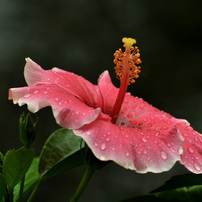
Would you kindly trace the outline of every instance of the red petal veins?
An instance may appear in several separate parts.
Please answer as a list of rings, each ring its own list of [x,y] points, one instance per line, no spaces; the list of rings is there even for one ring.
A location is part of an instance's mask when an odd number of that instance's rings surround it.
[[[54,84],[41,84],[35,86],[20,88],[16,88],[10,89],[10,99],[13,99],[14,104],[18,103],[20,107],[21,105],[27,104],[30,111],[34,113],[43,108],[47,106],[51,106],[55,117],[58,124],[65,128],[72,129],[79,128],[83,126],[84,124],[88,124],[94,121],[98,116],[101,110],[100,108],[95,109],[86,105],[86,104],[76,97],[63,89]]]
[[[109,121],[103,120],[101,116],[92,123],[84,126],[78,130],[74,130],[75,134],[82,137],[86,142],[93,152],[98,159],[108,161],[106,160],[111,160],[124,167],[130,169],[135,170],[140,173],[152,172],[156,173],[161,172],[168,170],[172,168],[176,161],[180,160],[180,156],[179,153],[183,140],[177,128],[173,125],[169,126],[166,130],[162,131],[158,131],[154,129],[145,128],[141,129],[137,128],[130,128],[118,126],[113,124]]]
[[[40,84],[54,84],[58,86],[71,94],[77,97],[87,104],[89,106],[95,107],[100,106],[102,106],[102,100],[100,97],[99,88],[95,85],[94,85],[82,77],[73,73],[58,69],[59,68],[54,68],[51,70],[44,70],[37,64],[29,58],[28,58],[25,66],[25,70],[24,73],[26,81],[29,86],[32,86]]]

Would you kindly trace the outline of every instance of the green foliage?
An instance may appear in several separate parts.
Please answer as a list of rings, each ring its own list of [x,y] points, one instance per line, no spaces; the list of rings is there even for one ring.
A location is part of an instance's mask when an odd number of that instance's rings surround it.
[[[39,168],[39,172],[41,176],[45,179],[47,178],[66,171],[83,164],[83,161],[80,149],[81,149],[81,138],[75,135],[74,135],[73,131],[72,131],[65,129],[60,129],[56,131],[47,139],[47,140],[42,150],[40,157]]]
[[[20,149],[8,151],[5,156],[4,159],[2,170],[5,177],[5,181],[7,186],[8,184],[8,189],[10,190],[14,188],[14,187],[23,177],[26,173],[30,166],[34,157],[34,151],[35,150],[31,149],[20,148]]]
[[[165,182],[165,184],[158,188],[152,191],[151,192],[151,193],[155,193],[165,191],[179,188],[192,186],[195,185],[202,185],[202,174],[198,174],[198,175],[191,173],[187,174],[186,174],[170,177],[172,178]]]
[[[33,160],[31,165],[29,169],[26,174],[25,179],[23,192],[23,196],[24,196],[32,190],[36,184],[38,179],[39,179],[38,167],[39,163],[39,157],[35,157]],[[20,186],[20,182],[15,186],[14,191],[14,201],[18,201],[17,200],[19,197]]]
[[[5,180],[4,176],[0,173],[0,201],[5,194],[6,187]]]
[[[28,115],[26,117],[24,112],[20,117],[19,122],[19,129],[20,139],[23,144],[26,147],[24,148],[29,148],[31,144],[34,140],[36,135],[36,132],[38,124],[39,118],[37,118],[36,122],[33,122],[32,118],[31,117],[30,113],[26,114]]]

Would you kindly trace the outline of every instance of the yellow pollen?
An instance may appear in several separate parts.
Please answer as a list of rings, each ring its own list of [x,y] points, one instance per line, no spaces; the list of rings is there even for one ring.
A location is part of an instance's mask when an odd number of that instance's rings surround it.
[[[134,83],[135,81],[139,76],[140,71],[141,67],[139,66],[138,65],[142,63],[139,57],[140,57],[140,55],[139,50],[137,46],[133,47],[133,44],[136,43],[136,40],[131,38],[123,38],[122,40],[124,44],[125,50],[125,52],[121,52],[123,51],[120,49],[116,51],[114,55],[115,59],[114,58],[115,69],[114,67],[117,76],[120,81],[122,81],[125,77],[127,74],[128,78],[128,85],[130,85],[130,83]]]
[[[123,42],[125,47],[127,48],[125,49],[131,50],[129,49],[134,46],[131,46],[136,43],[136,40],[132,38],[128,38],[124,37],[122,40],[122,42]]]

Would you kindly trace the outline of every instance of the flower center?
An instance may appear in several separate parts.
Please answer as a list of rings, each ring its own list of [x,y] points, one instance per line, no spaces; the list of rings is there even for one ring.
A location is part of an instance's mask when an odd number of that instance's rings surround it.
[[[139,77],[140,69],[141,67],[136,65],[142,64],[141,63],[139,50],[137,46],[133,47],[133,44],[137,43],[136,42],[136,40],[131,38],[123,38],[122,40],[123,44],[124,42],[125,52],[122,52],[121,48],[115,52],[114,57],[115,57],[114,62],[116,66],[114,68],[118,79],[120,80],[120,86],[117,98],[116,99],[115,103],[110,116],[112,117],[112,123],[116,123],[117,118],[119,113],[126,93],[128,85],[130,85],[130,83],[134,83],[137,78]]]

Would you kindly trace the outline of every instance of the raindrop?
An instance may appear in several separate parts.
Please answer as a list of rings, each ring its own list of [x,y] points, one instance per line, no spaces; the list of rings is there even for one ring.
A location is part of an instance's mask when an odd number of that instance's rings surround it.
[[[201,169],[200,165],[196,163],[195,162],[194,166],[197,171],[200,171]]]
[[[128,114],[127,115],[128,118],[132,118],[134,116],[130,113]]]
[[[92,133],[89,131],[85,133],[87,134],[85,135],[90,135]]]
[[[48,91],[49,89],[50,91],[50,87],[49,87],[44,88]]]
[[[126,156],[128,157],[129,156],[129,152],[126,152]]]
[[[144,109],[144,105],[140,105],[139,107],[140,109]]]
[[[159,136],[160,132],[157,131],[155,135],[158,136]]]
[[[38,94],[40,92],[38,90],[34,90],[33,94]]]
[[[143,121],[146,122],[149,120],[146,118],[144,118]]]
[[[168,157],[166,152],[164,151],[162,151],[161,154],[162,159],[166,160]]]
[[[146,143],[147,142],[149,141],[144,137],[142,137],[141,140]]]
[[[124,111],[127,111],[127,108],[124,108]]]
[[[84,116],[87,114],[84,112],[81,114]]]
[[[78,115],[79,113],[79,111],[77,111],[74,113]]]
[[[44,91],[43,93],[44,95],[48,94],[48,91]]]
[[[111,140],[110,139],[108,136],[106,139],[107,142]]]
[[[99,145],[95,142],[94,144],[96,148],[98,146]]]
[[[194,152],[193,148],[189,147],[188,149],[191,154],[195,153]]]
[[[161,126],[161,130],[165,130],[169,128],[167,126],[163,126],[162,128]]]
[[[55,101],[59,101],[59,97],[58,99],[56,96]]]
[[[24,98],[28,98],[32,95],[30,94],[28,94],[24,96]]]
[[[72,100],[67,101],[69,102],[70,105],[72,102]]]
[[[62,105],[62,102],[57,103],[60,105]]]
[[[106,144],[104,143],[102,143],[100,147],[102,151],[103,149],[103,152],[106,148]]]

